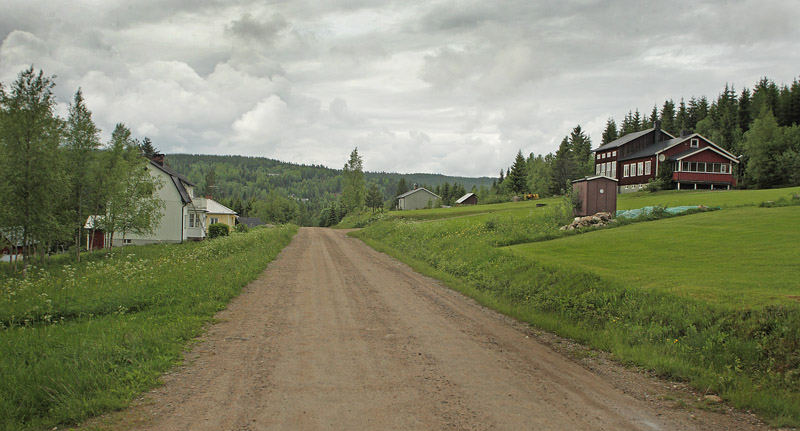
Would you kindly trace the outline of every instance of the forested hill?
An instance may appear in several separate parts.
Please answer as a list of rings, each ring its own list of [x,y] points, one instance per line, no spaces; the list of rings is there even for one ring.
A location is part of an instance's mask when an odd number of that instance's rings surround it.
[[[290,163],[259,157],[181,154],[168,154],[165,161],[170,166],[187,177],[196,184],[198,192],[205,192],[209,175],[213,167],[214,198],[225,204],[232,204],[236,201],[264,201],[276,196],[289,197],[304,203],[308,214],[316,214],[335,200],[341,191],[342,171],[318,165],[305,165]],[[491,186],[493,179],[487,177],[477,178],[449,176],[437,174],[408,174],[377,172],[364,172],[367,185],[377,182],[386,201],[394,198],[397,182],[403,177],[408,185],[416,183],[422,186],[433,187],[447,183],[459,183],[468,191],[474,187],[478,189]]]

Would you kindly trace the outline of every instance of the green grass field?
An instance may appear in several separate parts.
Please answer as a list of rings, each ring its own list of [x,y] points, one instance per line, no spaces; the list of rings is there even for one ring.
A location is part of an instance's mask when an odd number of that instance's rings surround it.
[[[471,214],[458,213],[458,209],[406,211],[402,217],[384,216],[353,235],[491,307],[536,326],[610,352],[620,361],[646,367],[665,377],[687,381],[700,390],[717,393],[736,407],[757,411],[774,425],[800,426],[800,303],[790,297],[798,295],[799,230],[793,225],[800,214],[800,206],[760,208],[760,202],[791,198],[800,188],[778,190],[645,193],[619,196],[619,209],[658,205],[702,205],[724,209],[652,221],[620,222],[617,227],[583,232],[558,230],[572,219],[555,198],[539,209],[529,202],[476,206]]]
[[[733,307],[760,306],[800,301],[800,229],[797,224],[800,214],[800,206],[778,208],[744,207],[636,224],[543,242],[515,246],[510,249],[528,259],[555,265],[572,265],[638,288],[654,289]]]
[[[9,276],[8,271],[0,271],[0,421],[0,430],[38,430],[75,424],[88,417],[126,406],[131,399],[158,383],[160,376],[181,360],[183,349],[222,308],[249,282],[257,277],[291,239],[298,228],[288,226],[274,229],[255,229],[250,232],[212,240],[182,244],[126,247],[123,255],[117,248],[111,257],[100,253],[88,254],[80,264],[70,263],[65,256],[40,268],[33,268],[29,277]]]

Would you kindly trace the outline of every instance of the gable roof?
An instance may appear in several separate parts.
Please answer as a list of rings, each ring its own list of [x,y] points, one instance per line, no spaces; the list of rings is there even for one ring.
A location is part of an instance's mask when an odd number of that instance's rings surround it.
[[[612,180],[610,181],[618,182],[618,180],[604,175],[596,175],[594,176],[588,176],[578,179],[572,181],[572,183],[574,183],[584,181],[590,181],[598,179],[603,179]]]
[[[640,137],[644,136],[654,131],[656,127],[653,127],[648,129],[637,132],[630,133],[623,136],[611,142],[605,144],[591,151],[594,152],[603,151],[617,148]],[[674,136],[662,129],[660,131],[674,140]]]
[[[434,193],[424,188],[421,187],[407,192],[398,196],[397,195],[397,199],[404,198],[412,194],[422,191],[424,191],[434,196],[438,199],[440,197]]]
[[[462,203],[472,196],[476,196],[475,194],[470,192],[471,193],[467,193],[456,201],[455,203]]]
[[[171,181],[176,188],[180,195],[183,203],[186,204],[193,202],[190,196],[184,185],[185,184],[189,186],[195,186],[195,184],[191,183],[188,179],[171,168],[168,167],[150,160],[150,165],[160,170],[170,176]]]

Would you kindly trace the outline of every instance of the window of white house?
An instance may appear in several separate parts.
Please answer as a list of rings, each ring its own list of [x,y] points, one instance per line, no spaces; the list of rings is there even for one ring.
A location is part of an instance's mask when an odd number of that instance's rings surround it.
[[[625,164],[623,168],[623,177],[626,178],[629,176],[629,165],[627,164]],[[627,189],[627,186],[626,187]]]
[[[190,228],[196,227],[195,226],[195,214],[189,214],[189,222],[188,224]]]
[[[645,164],[645,175],[650,175],[651,173],[651,161],[646,161]]]
[[[692,138],[690,142],[690,147],[693,148],[698,148],[699,146],[699,139],[695,138]]]
[[[644,174],[644,163],[642,162],[638,162],[637,165],[638,175],[640,176]]]
[[[219,218],[217,217],[210,217],[210,224],[220,223],[219,222]]]

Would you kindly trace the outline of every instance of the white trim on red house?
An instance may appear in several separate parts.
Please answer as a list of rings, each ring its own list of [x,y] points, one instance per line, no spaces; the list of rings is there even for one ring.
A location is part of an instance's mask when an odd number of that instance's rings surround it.
[[[672,148],[685,142],[694,138],[699,138],[703,140],[715,148],[722,152],[721,155],[726,156],[734,160],[738,160],[736,156],[720,147],[720,146],[699,134],[695,133],[688,136],[678,142],[655,153],[656,156]]]
[[[715,152],[722,156],[727,158],[733,162],[739,163],[738,159],[734,156],[723,153],[724,150],[720,151],[715,148],[709,147],[704,147],[692,152],[673,159],[679,161],[687,157],[690,157],[706,150],[710,150]]]

